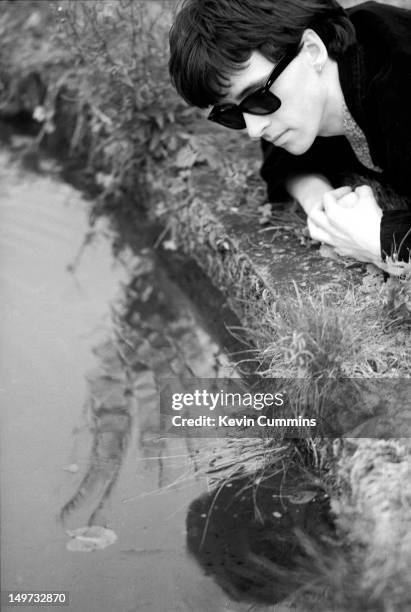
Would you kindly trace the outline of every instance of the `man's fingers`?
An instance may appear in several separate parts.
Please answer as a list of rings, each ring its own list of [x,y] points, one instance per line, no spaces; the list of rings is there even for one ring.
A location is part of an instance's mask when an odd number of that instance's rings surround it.
[[[355,193],[357,193],[359,197],[364,196],[368,196],[366,197],[374,196],[372,189],[367,185],[364,185],[360,186],[355,189]]]
[[[310,233],[311,238],[320,242],[331,244],[330,236],[327,231],[317,225],[312,219],[308,218],[307,223],[308,229]]]
[[[330,231],[331,228],[329,220],[327,216],[325,211],[319,208],[313,208],[308,217],[308,221],[311,221],[317,226],[325,231]]]
[[[339,209],[341,210],[341,208],[348,209],[352,208],[358,204],[358,197],[356,193],[352,192],[351,193],[340,199],[337,204],[338,204]]]
[[[353,208],[358,202],[358,198],[357,194],[351,191],[347,195],[343,196],[337,201],[332,197],[332,193],[326,193],[323,198],[324,207],[326,214],[330,217],[337,215],[344,209]]]
[[[330,192],[334,197],[337,200],[347,195],[352,192],[352,188],[348,186],[344,186]]]
[[[338,202],[345,197],[353,193],[351,187],[345,186],[340,188],[326,192],[323,197],[323,203],[328,202],[329,204]]]

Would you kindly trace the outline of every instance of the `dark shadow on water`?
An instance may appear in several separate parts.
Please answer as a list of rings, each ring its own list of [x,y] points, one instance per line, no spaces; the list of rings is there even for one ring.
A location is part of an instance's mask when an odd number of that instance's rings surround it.
[[[190,552],[205,571],[235,600],[260,601],[273,604],[286,598],[307,581],[306,558],[301,538],[309,538],[325,550],[334,532],[327,495],[320,489],[313,487],[309,488],[301,473],[288,471],[286,479],[283,472],[268,476],[258,483],[249,477],[225,482],[219,487],[193,501],[187,515],[187,544]]]

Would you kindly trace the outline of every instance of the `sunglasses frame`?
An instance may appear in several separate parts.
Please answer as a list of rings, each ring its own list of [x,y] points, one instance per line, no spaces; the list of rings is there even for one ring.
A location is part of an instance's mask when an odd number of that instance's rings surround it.
[[[212,108],[207,118],[209,120],[220,124],[231,129],[246,129],[246,124],[242,113],[244,113],[261,116],[270,114],[279,109],[281,105],[281,101],[276,95],[269,91],[274,82],[297,55],[299,53],[294,50],[283,55],[270,73],[264,86],[258,88],[253,92],[247,95],[239,105],[233,104],[229,104],[217,105]],[[266,96],[272,103],[277,102],[276,108],[268,110],[265,112],[253,112],[245,108],[247,100],[257,95],[258,96]],[[227,124],[224,120],[224,114],[228,113],[230,114],[235,113],[237,115],[238,127]]]

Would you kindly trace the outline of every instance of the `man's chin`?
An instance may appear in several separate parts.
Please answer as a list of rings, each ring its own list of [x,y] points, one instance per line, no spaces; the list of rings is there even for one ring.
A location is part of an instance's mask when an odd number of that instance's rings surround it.
[[[307,143],[301,140],[290,140],[289,142],[285,142],[281,147],[282,148],[291,154],[297,156],[302,155],[308,151],[312,144],[312,142]]]

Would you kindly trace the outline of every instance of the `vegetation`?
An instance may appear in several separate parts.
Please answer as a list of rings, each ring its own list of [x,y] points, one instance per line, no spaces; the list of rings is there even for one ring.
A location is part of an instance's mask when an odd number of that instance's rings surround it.
[[[9,76],[15,74],[18,83],[25,74],[40,73],[46,87],[45,97],[37,96],[28,103],[41,129],[35,147],[45,144],[60,153],[63,149],[73,163],[81,166],[90,183],[94,183],[99,192],[98,204],[94,211],[94,215],[115,210],[114,219],[119,217],[120,210],[128,215],[143,209],[163,219],[165,210],[169,220],[174,208],[180,207],[185,196],[193,197],[192,168],[205,165],[233,187],[233,178],[243,175],[241,163],[225,158],[220,145],[224,130],[205,121],[200,112],[187,106],[172,88],[168,74],[168,35],[174,2],[162,0],[63,0],[59,2],[18,2],[5,13],[0,31],[9,34],[2,39],[1,48],[2,56],[13,58],[11,63],[4,61],[3,96],[5,105],[9,104],[18,89]],[[25,30],[35,51],[30,58],[30,44],[17,50],[11,33],[17,29]],[[233,133],[231,150],[236,154],[245,147]],[[23,64],[24,71],[15,68]]]
[[[33,112],[41,127],[36,146],[47,144],[59,152],[64,149],[70,159],[82,166],[91,181],[97,184],[100,192],[97,213],[113,208],[131,214],[135,208],[157,211],[160,216],[164,210],[166,195],[168,209],[181,204],[181,197],[189,186],[191,169],[198,164],[206,165],[223,175],[224,162],[218,142],[202,126],[205,122],[198,111],[187,106],[172,88],[168,75],[168,34],[174,2],[134,0],[63,0],[59,3],[47,1],[24,2],[17,0],[0,18],[2,72],[0,76],[0,109],[7,107],[12,113],[23,108]],[[21,83],[27,75],[41,77],[45,91],[44,96],[37,93],[27,100],[27,91],[21,91]],[[14,32],[18,30],[25,32],[27,36],[20,46],[16,46]],[[222,131],[216,128],[215,132],[221,135]]]
[[[186,139],[186,130],[195,115],[177,96],[170,84],[167,71],[167,48],[165,42],[171,13],[156,3],[128,0],[105,2],[98,0],[82,2],[68,0],[59,6],[58,15],[60,22],[59,43],[66,47],[72,61],[72,69],[65,74],[64,81],[65,90],[76,94],[77,118],[70,142],[71,154],[86,155],[88,167],[102,191],[101,202],[115,202],[117,206],[125,200],[145,209],[153,200],[153,186],[159,177],[168,175],[176,160],[177,153]]]
[[[381,283],[381,274],[373,272],[364,277],[362,285],[345,288],[322,288],[303,294],[296,288],[294,297],[287,298],[268,314],[269,326],[273,333],[268,338],[265,331],[261,340],[265,347],[259,351],[262,374],[266,376],[288,376],[317,378],[354,377],[373,377],[410,376],[411,353],[406,341],[407,324],[411,321],[408,306],[410,283],[408,279],[392,279],[386,284]],[[375,284],[370,288],[370,276]],[[255,337],[262,333],[255,329]]]

